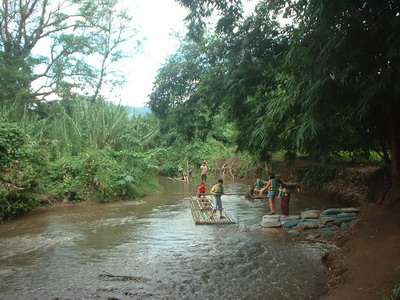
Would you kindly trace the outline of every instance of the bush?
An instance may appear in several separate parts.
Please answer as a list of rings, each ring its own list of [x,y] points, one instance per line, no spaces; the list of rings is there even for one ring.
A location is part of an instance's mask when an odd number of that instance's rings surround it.
[[[397,284],[392,291],[391,295],[387,296],[382,299],[386,300],[392,300],[399,299],[400,297],[400,284]]]
[[[100,149],[92,150],[80,155],[61,158],[53,164],[49,177],[50,180],[49,185],[57,190],[58,193],[64,196],[70,201],[77,201],[85,199],[96,199],[101,202],[110,201],[114,199],[135,198],[149,194],[160,187],[154,177],[154,173],[147,163],[145,155],[136,153],[129,151],[117,151],[110,148],[105,149]]]
[[[15,124],[4,123],[0,125],[0,162],[1,166],[0,181],[0,220],[5,220],[24,213],[28,212],[39,204],[38,195],[42,188],[41,182],[46,163],[46,158],[38,150],[34,148],[32,143],[29,143],[29,139],[25,132]]]
[[[22,129],[16,125],[11,123],[2,123],[0,126],[0,170],[4,171],[11,167],[14,161],[21,160],[25,155],[23,146],[26,142],[26,136]]]
[[[336,175],[337,169],[333,167],[314,166],[312,167],[302,168],[299,170],[300,184],[305,187],[315,189],[319,189],[325,183],[331,179]]]

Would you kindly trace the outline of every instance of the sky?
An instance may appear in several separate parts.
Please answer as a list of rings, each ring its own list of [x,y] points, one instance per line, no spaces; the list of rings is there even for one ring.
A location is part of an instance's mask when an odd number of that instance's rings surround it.
[[[140,107],[145,106],[149,99],[156,76],[158,71],[166,61],[167,57],[173,54],[178,50],[180,42],[178,36],[183,37],[187,32],[185,25],[184,18],[189,14],[189,10],[181,6],[174,0],[119,0],[119,8],[124,9],[128,9],[128,13],[132,18],[132,27],[137,31],[137,35],[124,46],[123,51],[131,55],[127,58],[113,63],[112,70],[123,73],[126,81],[124,85],[120,87],[103,86],[102,93],[108,100],[125,105]],[[33,54],[40,55],[46,55],[43,53],[50,53],[51,39],[43,39],[33,51]],[[253,11],[255,4],[257,0],[243,0],[245,14]],[[34,82],[32,86],[36,90],[46,85],[46,78],[41,78]],[[48,95],[45,100],[54,100],[59,99],[58,95]],[[98,59],[89,57],[88,62],[94,65],[98,64]],[[46,65],[41,65],[37,68],[38,73],[45,70]],[[142,43],[138,49],[136,45],[138,40]]]
[[[107,97],[113,101],[123,105],[140,106],[144,106],[149,100],[148,95],[151,93],[153,84],[158,70],[165,61],[168,56],[176,52],[179,46],[179,41],[175,34],[178,33],[182,36],[186,33],[185,25],[183,20],[190,11],[181,6],[174,0],[119,0],[122,6],[128,8],[131,16],[133,17],[134,27],[139,30],[139,36],[143,36],[144,38],[141,48],[141,52],[136,54],[128,60],[124,60],[123,70],[126,77],[126,84]],[[245,12],[251,12],[258,1],[252,0],[243,1]]]
[[[130,14],[133,18],[133,25],[138,31],[138,36],[143,38],[139,52],[134,54],[132,57],[123,61],[123,71],[125,74],[126,83],[120,89],[114,90],[113,95],[108,96],[115,102],[119,102],[124,105],[139,106],[143,106],[149,101],[148,96],[152,90],[152,86],[158,70],[169,55],[175,53],[179,46],[179,41],[175,34],[178,33],[184,35],[186,31],[183,20],[189,12],[173,0],[120,0],[122,6],[128,8]]]

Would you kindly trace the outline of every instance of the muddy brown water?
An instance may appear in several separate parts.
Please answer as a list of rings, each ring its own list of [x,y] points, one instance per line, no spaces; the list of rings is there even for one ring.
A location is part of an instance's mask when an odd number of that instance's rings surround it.
[[[259,225],[262,216],[269,212],[267,200],[249,200],[237,195],[223,197],[223,207],[238,219],[238,225],[196,226],[191,217],[189,198],[174,194],[195,192],[196,185],[161,178],[160,182],[165,187],[163,192],[139,200],[101,204],[80,204],[38,209],[27,216],[0,225],[0,299],[109,299],[113,298],[121,299],[319,299],[326,279],[325,270],[320,260],[324,251],[333,246],[327,243],[307,241],[291,238],[282,230],[271,232],[261,229]],[[293,194],[290,205],[291,213],[298,213],[305,209],[320,209],[336,206],[328,199],[302,194]],[[245,183],[225,183],[225,190],[229,193],[244,193],[249,185]],[[97,276],[106,272],[114,275],[136,276],[140,281],[109,280]]]

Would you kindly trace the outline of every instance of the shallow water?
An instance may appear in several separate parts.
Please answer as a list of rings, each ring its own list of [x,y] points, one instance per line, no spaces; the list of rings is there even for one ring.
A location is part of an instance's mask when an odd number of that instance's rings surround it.
[[[247,200],[242,196],[223,196],[223,207],[238,219],[238,225],[195,226],[191,216],[189,198],[175,193],[195,192],[196,186],[161,178],[164,192],[139,200],[105,204],[81,204],[39,209],[22,218],[0,225],[0,299],[106,299],[110,297],[121,299],[319,299],[325,280],[325,270],[320,261],[321,255],[331,245],[291,238],[282,230],[267,231],[259,227],[260,218],[269,211],[266,200]],[[331,201],[310,195],[293,194],[290,205],[291,213],[298,213],[307,208],[318,209],[336,206]],[[106,271],[114,275],[140,276],[140,281],[112,281],[96,277]],[[226,193],[244,193],[247,189],[247,183],[226,183],[225,187]]]

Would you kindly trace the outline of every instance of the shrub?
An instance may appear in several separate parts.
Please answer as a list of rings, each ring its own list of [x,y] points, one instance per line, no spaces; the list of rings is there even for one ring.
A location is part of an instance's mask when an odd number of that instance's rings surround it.
[[[42,188],[41,184],[46,158],[29,142],[29,138],[21,128],[14,124],[4,123],[0,125],[0,162],[1,166],[0,181],[0,220],[5,220],[27,212],[39,204],[38,195]]]
[[[26,136],[22,129],[16,125],[11,123],[2,123],[0,126],[0,170],[4,171],[11,167],[14,161],[21,160],[25,155],[23,146],[26,142]]]
[[[110,201],[117,198],[121,199],[126,198],[134,198],[146,195],[159,188],[158,182],[154,179],[154,172],[146,162],[146,155],[128,151],[117,151],[110,148],[100,149],[92,150],[80,155],[74,156],[64,157],[55,162],[52,167],[49,178],[51,179],[50,185],[56,189],[58,193],[65,196],[68,200],[76,202],[80,200],[89,198],[96,199],[101,202]]]
[[[337,169],[333,167],[315,166],[311,167],[303,168],[299,170],[300,184],[305,187],[316,189],[320,188],[321,186],[336,175]]]

